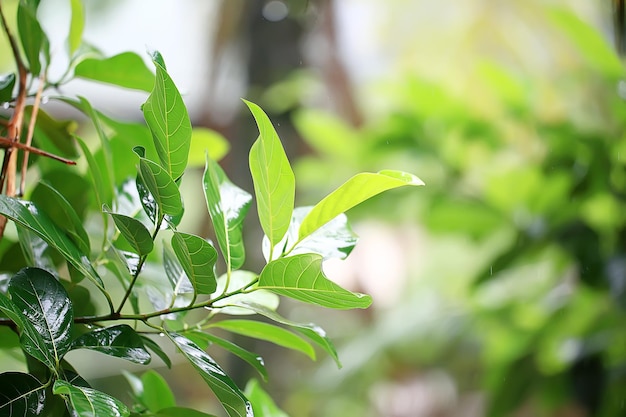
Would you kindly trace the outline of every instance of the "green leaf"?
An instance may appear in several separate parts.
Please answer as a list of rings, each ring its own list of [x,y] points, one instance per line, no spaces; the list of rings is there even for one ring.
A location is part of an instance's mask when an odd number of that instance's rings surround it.
[[[94,58],[89,58],[82,61],[77,65],[74,72],[76,77],[88,79],[132,89],[140,90],[148,92],[152,91],[155,81],[155,77],[140,56],[132,52],[126,52],[107,58],[102,59]]]
[[[231,183],[219,165],[213,160],[207,156],[206,161],[206,167],[203,178],[204,189],[207,206],[219,245],[229,269],[239,269],[245,261],[245,249],[242,234],[243,222],[250,207],[252,198],[250,194]]]
[[[35,126],[34,137],[38,147],[49,152],[70,158],[77,158],[79,155],[74,138],[74,134],[78,127],[77,121],[71,120],[57,120],[41,109],[39,109]],[[32,106],[26,106],[24,114],[24,118],[26,122],[30,121],[32,113]]]
[[[219,313],[233,315],[249,315],[254,313],[249,309],[238,306],[247,303],[253,303],[256,305],[261,305],[270,310],[275,310],[279,307],[280,300],[279,296],[268,290],[261,290],[252,285],[257,279],[259,275],[251,271],[237,270],[231,273],[230,278],[225,274],[218,279],[218,287],[213,295],[213,299],[221,294],[226,293],[232,293],[243,288],[247,288],[250,292],[238,293],[214,302],[212,308],[219,309]],[[229,288],[224,288],[227,283]]]
[[[18,7],[17,18],[19,35],[26,58],[29,64],[29,69],[32,74],[39,75],[41,71],[40,55],[46,41],[45,35],[36,17],[36,7],[31,7],[20,1]]]
[[[229,341],[218,337],[209,333],[201,332],[194,332],[195,336],[217,345],[223,348],[237,356],[249,364],[256,369],[265,381],[269,378],[262,357],[255,353],[249,351]]]
[[[358,238],[350,227],[347,216],[342,213],[300,241],[298,237],[300,226],[302,221],[311,210],[311,206],[295,208],[290,226],[286,235],[275,247],[274,256],[275,259],[285,254],[292,256],[297,254],[310,253],[320,254],[325,260],[330,259],[344,259],[350,254],[357,242]],[[269,242],[267,238],[264,238],[262,247],[265,258],[269,261]]]
[[[15,305],[34,327],[44,341],[45,347],[50,353],[54,362],[53,372],[57,367],[60,361],[71,345],[71,331],[74,319],[71,301],[64,288],[49,272],[36,268],[24,268],[11,279],[8,290]]]
[[[72,343],[71,348],[76,349],[81,348],[88,349],[103,353],[107,355],[123,359],[136,363],[143,364],[148,364],[151,359],[149,352],[147,351],[141,338],[130,326],[122,324],[104,328],[97,329],[82,335]]]
[[[14,73],[11,73],[4,76],[0,77],[0,103],[9,102],[13,99],[13,89],[15,85],[16,78]]]
[[[251,405],[244,395],[236,385],[210,356],[191,341],[180,334],[167,332],[167,335],[181,352],[198,372],[215,394],[230,417],[254,417]]]
[[[210,243],[198,236],[178,232],[174,232],[171,242],[174,251],[184,271],[194,287],[196,293],[203,294],[210,294],[214,292],[217,286],[215,273],[214,269],[217,258],[217,253]]]
[[[315,205],[302,221],[299,232],[299,241],[303,239],[336,217],[357,205],[382,192],[404,186],[419,186],[424,184],[420,179],[411,174],[398,171],[385,170],[377,173],[361,173],[351,178]]]
[[[175,407],[176,404],[174,395],[164,378],[160,374],[153,370],[149,370],[141,376],[141,380],[143,388],[142,395],[138,398],[148,410],[155,413],[162,409],[166,408]]]
[[[53,387],[53,393],[62,395],[68,399],[72,408],[79,417],[125,417],[131,415],[126,406],[120,401],[102,392],[89,388],[72,385],[68,382],[63,380],[56,380]]]
[[[59,251],[76,269],[89,278],[103,290],[103,283],[87,257],[87,255],[81,252],[71,240],[32,202],[18,200],[4,195],[0,195],[0,214],[4,215],[9,218],[22,227],[24,227],[34,232],[50,245]]]
[[[23,266],[31,266],[43,269],[54,275],[58,275],[58,272],[54,264],[53,255],[54,250],[46,242],[33,232],[25,228],[18,228],[17,231],[19,241],[26,264]]]
[[[269,262],[264,268],[261,273],[258,287],[268,289],[280,295],[286,296],[297,300],[330,308],[340,309],[363,308],[369,307],[372,301],[370,296],[351,292],[344,289],[326,278],[322,270],[322,256],[314,254],[302,254],[286,258],[282,258]]]
[[[173,407],[169,408],[163,409],[153,415],[153,417],[182,417],[180,416],[189,417],[215,417],[214,415],[210,415],[196,410],[183,407]]]
[[[45,386],[32,375],[18,372],[5,372],[0,375],[0,387],[2,387],[0,394],[0,416],[28,416],[30,417],[43,416],[46,402]]]
[[[25,319],[20,309],[8,298],[4,294],[0,293],[0,310],[15,323],[20,335],[20,343],[23,350],[31,356],[43,363],[50,369],[55,369],[55,364],[53,353],[47,347],[45,342],[37,330],[31,322]]]
[[[156,78],[152,92],[143,106],[144,117],[153,135],[156,149],[162,166],[175,181],[182,176],[188,160],[192,129],[186,107],[178,90],[163,65],[154,59],[154,64],[156,68]]]
[[[86,232],[80,219],[71,205],[62,194],[45,182],[39,182],[31,194],[31,201],[41,208],[58,227],[66,232],[82,253],[87,254],[91,252],[89,237]]]
[[[178,187],[169,174],[159,165],[151,161],[140,156],[139,167],[139,174],[142,183],[147,189],[154,199],[161,213],[176,216],[182,214],[183,207],[180,193]]]
[[[301,352],[315,360],[315,352],[311,345],[300,337],[289,331],[271,324],[257,321],[247,320],[224,320],[211,324],[210,327],[216,327],[238,334],[270,342],[283,347]]]
[[[281,240],[287,231],[291,220],[295,196],[295,177],[279,138],[270,120],[260,107],[253,103],[245,101],[256,120],[260,133],[259,137],[252,146],[249,157],[250,168],[253,180],[260,223],[265,234],[269,238],[272,249]]]
[[[163,266],[167,276],[175,295],[186,293],[194,293],[194,288],[172,249],[168,245],[163,245]]]
[[[84,15],[84,10],[83,5],[81,0],[70,0],[71,10],[71,14],[70,27],[68,39],[69,54],[71,57],[81,44],[84,27],[85,20]]]
[[[251,379],[246,386],[245,393],[251,401],[255,417],[290,417],[285,413],[279,409],[272,399],[261,387],[258,381],[254,379]]]
[[[153,351],[164,363],[168,368],[171,368],[171,361],[167,355],[160,346],[152,339],[148,337],[144,336],[140,336],[143,342],[144,346]]]
[[[149,254],[153,249],[154,245],[152,235],[140,221],[134,218],[120,214],[110,212],[108,208],[105,205],[102,210],[107,213],[112,217],[117,228],[131,246],[135,252],[141,256]]]
[[[205,155],[207,151],[213,160],[218,161],[222,159],[230,150],[230,144],[226,138],[218,132],[210,129],[194,127],[192,130],[188,161],[188,166],[196,166],[200,167],[205,165]]]
[[[320,327],[312,323],[308,324],[300,323],[289,320],[279,315],[277,312],[262,305],[247,301],[242,301],[235,304],[250,310],[256,313],[264,316],[274,321],[291,327],[305,336],[322,348],[334,359],[339,369],[342,366],[335,348],[332,342],[327,336],[325,331]]]

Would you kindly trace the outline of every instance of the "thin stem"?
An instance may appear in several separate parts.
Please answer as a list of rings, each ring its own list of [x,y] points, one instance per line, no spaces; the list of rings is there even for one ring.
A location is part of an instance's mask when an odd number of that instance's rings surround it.
[[[7,149],[12,147],[19,149],[42,156],[50,158],[68,165],[76,165],[75,161],[61,157],[40,149],[24,144],[20,142],[15,142],[5,137],[0,137],[0,148],[4,148]]]
[[[36,93],[35,100],[33,105],[26,138],[26,146],[30,147],[31,145],[40,104],[46,77],[46,73],[44,70],[39,77],[39,85]],[[20,196],[24,194],[26,178],[26,174],[30,152],[26,148],[23,157],[20,179],[20,183],[19,194]]]

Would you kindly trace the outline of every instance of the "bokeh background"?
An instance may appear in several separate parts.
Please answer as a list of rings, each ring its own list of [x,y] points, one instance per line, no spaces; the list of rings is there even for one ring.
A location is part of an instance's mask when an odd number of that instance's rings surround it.
[[[221,163],[232,181],[252,191],[246,153],[258,133],[240,98],[244,97],[261,105],[272,118],[295,168],[299,205],[312,204],[356,172],[392,168],[413,172],[426,182],[426,188],[392,191],[348,213],[360,241],[348,260],[325,265],[328,276],[348,288],[372,294],[374,305],[367,311],[334,312],[283,303],[280,311],[290,319],[320,324],[338,345],[342,369],[320,352],[317,362],[268,344],[246,340],[236,341],[263,354],[271,379],[264,387],[291,417],[626,416],[626,158],[626,88],[623,65],[614,50],[611,0],[462,0],[451,2],[428,0],[100,0],[86,3],[86,40],[109,56],[124,51],[160,50],[187,104],[194,124],[215,130],[229,140],[231,150]],[[139,122],[144,95],[74,81],[64,93],[79,92],[107,114]],[[178,403],[209,411],[218,409],[206,386],[183,364],[168,370],[155,364],[180,398]],[[122,363],[92,361],[76,365],[97,388],[121,395],[130,390],[123,378],[112,378]],[[207,212],[197,192],[201,170],[190,170],[184,228],[210,236]],[[69,20],[69,1],[43,1],[40,12],[52,41]],[[249,267],[259,269],[261,232],[250,214],[246,232],[250,246]],[[226,355],[218,360],[243,387],[253,371]]]

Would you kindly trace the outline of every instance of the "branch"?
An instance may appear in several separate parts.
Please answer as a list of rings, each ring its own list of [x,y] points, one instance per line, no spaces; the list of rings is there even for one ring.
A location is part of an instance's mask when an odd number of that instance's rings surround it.
[[[69,165],[76,165],[75,161],[61,157],[37,148],[28,145],[13,141],[8,138],[0,136],[0,148],[4,148],[8,150],[11,148],[15,148],[19,149],[39,155],[50,158]]]

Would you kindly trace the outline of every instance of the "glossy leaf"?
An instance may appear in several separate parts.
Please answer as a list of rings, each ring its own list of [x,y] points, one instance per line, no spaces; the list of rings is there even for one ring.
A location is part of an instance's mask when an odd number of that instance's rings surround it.
[[[74,317],[71,302],[63,286],[49,272],[36,268],[25,268],[13,277],[9,284],[9,293],[14,304],[21,312],[25,319],[31,323],[44,341],[44,348],[48,350],[54,362],[54,370],[64,355],[69,349],[71,345],[71,331]]]
[[[210,325],[215,327],[223,329],[227,331],[245,336],[267,341],[283,347],[301,352],[315,360],[315,352],[309,343],[293,333],[287,330],[268,323],[258,321],[246,320],[222,320]]]
[[[86,232],[80,219],[71,205],[64,196],[45,182],[39,182],[31,195],[31,201],[41,208],[59,228],[65,230],[66,232],[82,253],[87,254],[91,253],[89,237]]]
[[[425,185],[420,179],[411,174],[398,171],[385,170],[377,173],[360,173],[350,179],[315,205],[308,214],[302,221],[299,232],[299,240],[303,239],[336,217],[357,205],[382,192],[392,189],[404,186],[414,186]]]
[[[172,249],[168,246],[164,244],[163,251],[163,266],[167,276],[175,295],[183,293],[194,293],[194,288]]]
[[[102,210],[107,213],[112,217],[117,228],[131,246],[135,252],[141,256],[149,254],[153,249],[154,245],[152,235],[140,221],[134,218],[124,215],[110,212],[106,205]]]
[[[24,318],[19,308],[8,298],[4,294],[0,293],[0,310],[15,323],[20,335],[20,343],[23,350],[31,356],[47,366],[50,369],[54,369],[56,366],[53,353],[49,349],[42,337],[32,323]]]
[[[127,360],[135,363],[146,364],[150,362],[151,356],[145,347],[142,339],[130,326],[123,324],[104,328],[96,329],[82,335],[72,343],[71,348],[76,349],[80,348],[93,350],[111,356]]]
[[[62,380],[56,380],[53,387],[53,393],[61,395],[69,399],[72,409],[77,413],[78,417],[125,417],[130,415],[128,408],[120,401],[102,392],[89,388],[73,385],[66,381]]]
[[[0,195],[0,214],[4,215],[9,218],[22,227],[28,228],[39,236],[50,245],[59,251],[76,269],[89,278],[101,288],[103,288],[103,282],[94,269],[86,255],[82,253],[65,233],[54,224],[44,213],[40,211],[36,205],[31,202],[15,199],[4,195]]]
[[[170,176],[175,180],[181,177],[187,165],[192,131],[191,123],[183,100],[177,88],[164,67],[158,60],[153,60],[156,70],[156,77],[152,91],[142,108],[145,120],[152,132],[156,148],[161,165]]]
[[[263,231],[269,239],[272,248],[281,240],[287,231],[291,220],[295,196],[295,177],[279,138],[270,120],[260,107],[253,103],[245,101],[257,122],[260,135],[251,148],[249,158],[250,168],[253,180],[259,218]]]
[[[165,380],[160,374],[153,370],[149,370],[140,377],[143,390],[139,398],[143,405],[151,412],[155,413],[162,409],[166,408],[175,407],[176,404],[174,395]]]
[[[194,127],[192,131],[188,161],[188,165],[200,167],[205,165],[205,156],[207,152],[214,161],[219,161],[230,151],[230,143],[224,136],[215,130],[198,127]]]
[[[23,416],[33,417],[40,416],[44,416],[46,412],[45,408],[46,400],[45,386],[32,375],[18,372],[5,372],[0,375],[0,412],[0,416],[14,417]]]
[[[13,95],[13,91],[15,84],[16,78],[14,73],[10,73],[0,77],[0,103],[9,102],[12,100]]]
[[[255,417],[290,417],[279,408],[272,399],[261,387],[258,381],[253,379],[248,382],[245,389],[245,393],[251,401],[253,408]]]
[[[267,371],[264,365],[263,358],[258,355],[243,348],[232,342],[216,336],[210,333],[202,332],[195,332],[194,335],[209,342],[221,347],[237,356],[249,364],[258,371],[264,380],[268,379]]]
[[[372,301],[370,296],[348,291],[326,278],[322,270],[322,256],[314,254],[302,254],[296,256],[278,259],[267,264],[261,273],[258,287],[268,289],[278,294],[292,298],[297,300],[330,308],[340,309],[363,308],[369,307]]]
[[[313,207],[299,207],[294,209],[292,220],[286,236],[275,246],[274,257],[275,259],[286,253],[291,256],[299,254],[310,253],[320,254],[325,259],[345,259],[351,252],[357,242],[358,238],[350,227],[347,216],[344,213],[339,215],[300,241],[299,242],[298,235],[302,221]],[[263,241],[263,253],[267,261],[269,261],[269,240],[265,237]]]
[[[252,196],[248,193],[231,183],[222,169],[216,162],[207,156],[206,161],[206,167],[203,179],[205,198],[217,240],[225,260],[230,269],[239,269],[245,261],[245,249],[242,234],[243,222],[250,207]]]
[[[214,269],[217,258],[217,253],[210,243],[198,236],[178,232],[174,232],[171,242],[172,247],[184,271],[194,287],[196,293],[203,294],[210,294],[214,292],[217,286],[215,273]]]
[[[334,359],[338,367],[341,368],[341,364],[336,350],[332,342],[321,327],[311,323],[308,324],[295,322],[287,319],[278,314],[275,310],[267,308],[266,306],[261,305],[247,301],[239,302],[236,304],[250,310],[256,313],[264,316],[278,323],[292,327],[295,330],[304,335],[323,349]]]
[[[75,67],[75,76],[131,89],[141,90],[148,92],[152,91],[155,81],[155,75],[150,71],[141,57],[135,53],[131,52],[125,52],[108,58],[101,59],[97,58],[89,58],[82,61]]]
[[[81,0],[70,0],[71,10],[70,31],[69,29],[68,44],[69,52],[70,56],[74,54],[80,45],[82,40],[82,36],[85,22],[83,5]]]
[[[254,417],[251,405],[245,396],[230,378],[209,355],[188,339],[179,334],[167,332],[167,335],[205,381],[215,394],[230,417]]]
[[[210,415],[193,409],[182,407],[173,407],[169,408],[163,409],[154,414],[148,417],[182,417],[180,416],[189,417],[215,417],[214,415]]]
[[[17,234],[19,239],[19,243],[26,262],[25,266],[37,267],[45,270],[54,275],[59,275],[52,259],[54,250],[42,239],[36,234],[30,230],[25,228],[17,228]]]
[[[140,156],[139,165],[139,173],[142,183],[147,189],[153,198],[162,214],[167,214],[173,216],[181,215],[183,209],[181,197],[178,187],[170,175],[166,172],[164,168],[154,162]]]
[[[36,17],[36,7],[30,6],[22,2],[18,4],[17,20],[19,35],[24,52],[29,65],[29,71],[33,74],[38,76],[41,71],[40,55],[45,42],[45,35]]]

